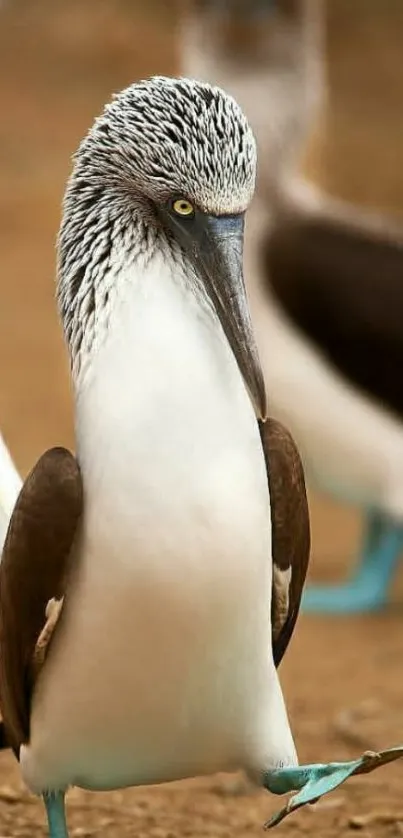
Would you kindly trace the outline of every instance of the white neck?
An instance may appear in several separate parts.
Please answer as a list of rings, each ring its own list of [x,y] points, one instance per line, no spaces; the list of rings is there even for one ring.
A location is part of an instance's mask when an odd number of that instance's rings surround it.
[[[128,460],[131,481],[136,480],[131,463],[138,463],[136,474],[157,479],[161,492],[168,491],[168,486],[164,486],[164,473],[174,486],[179,471],[203,466],[195,455],[195,445],[200,445],[200,460],[218,462],[224,451],[223,443],[232,425],[233,433],[228,445],[236,450],[238,433],[250,440],[258,437],[257,423],[251,402],[236,362],[216,316],[187,283],[180,267],[165,256],[156,255],[142,271],[133,266],[119,280],[119,297],[110,316],[108,329],[95,353],[77,394],[76,407],[78,451],[85,478],[99,486],[108,468],[128,478]],[[192,474],[180,475],[183,486],[192,481]],[[110,497],[109,487],[105,484],[106,498]],[[165,472],[160,467],[164,462],[168,465]]]

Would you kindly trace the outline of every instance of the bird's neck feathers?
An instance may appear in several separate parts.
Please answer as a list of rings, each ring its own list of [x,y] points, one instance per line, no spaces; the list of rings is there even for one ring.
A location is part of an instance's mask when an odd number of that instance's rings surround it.
[[[132,194],[127,194],[120,188],[102,187],[84,182],[72,176],[66,192],[63,216],[58,241],[58,262],[57,295],[60,316],[70,357],[73,380],[76,387],[80,387],[92,364],[93,359],[108,334],[112,316],[120,299],[125,296],[125,286],[137,283],[154,262],[157,267],[159,254],[163,254],[167,268],[174,257],[173,249],[162,232],[147,217],[147,208]]]
[[[142,473],[146,473],[153,463],[178,471],[172,463],[179,453],[193,463],[195,440],[202,451],[214,449],[216,429],[233,425],[235,414],[253,434],[256,425],[253,407],[231,349],[213,309],[194,289],[176,263],[157,251],[147,264],[138,262],[129,266],[116,278],[119,288],[106,330],[97,338],[97,347],[91,347],[91,361],[84,356],[76,387],[75,411],[77,450],[86,486],[105,486],[110,481],[126,486],[133,483],[132,464],[136,463]]]
[[[77,199],[77,189],[75,183],[67,192],[64,215],[59,238],[58,302],[70,356],[73,384],[77,398],[82,398],[90,390],[94,377],[105,381],[97,389],[105,400],[117,385],[120,391],[145,369],[172,364],[186,365],[187,351],[209,355],[205,347],[211,338],[216,347],[226,343],[217,315],[203,286],[181,248],[153,223],[149,223],[142,206],[123,194],[113,196],[104,191],[87,198],[87,210]],[[228,346],[223,354],[231,354]]]

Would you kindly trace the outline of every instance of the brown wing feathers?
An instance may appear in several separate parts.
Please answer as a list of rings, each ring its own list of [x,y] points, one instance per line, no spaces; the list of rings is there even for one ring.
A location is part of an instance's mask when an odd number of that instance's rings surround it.
[[[0,566],[0,702],[7,740],[18,755],[20,744],[29,740],[29,710],[34,678],[33,660],[36,644],[46,623],[46,609],[50,600],[62,597],[73,542],[82,510],[82,484],[78,465],[74,457],[64,448],[53,448],[42,456],[24,483],[11,518]]]
[[[281,423],[269,418],[266,423],[259,425],[267,469],[270,493],[272,529],[273,584],[272,589],[272,635],[274,662],[277,667],[282,659],[291,638],[298,614],[304,584],[308,567],[310,550],[310,531],[309,514],[302,463],[297,448],[291,435]]]

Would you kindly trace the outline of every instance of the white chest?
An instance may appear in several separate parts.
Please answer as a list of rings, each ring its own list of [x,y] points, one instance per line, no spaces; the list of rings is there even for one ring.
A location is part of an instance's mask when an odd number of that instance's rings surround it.
[[[129,290],[118,319],[96,361],[92,378],[77,403],[78,450],[85,483],[85,517],[79,552],[80,570],[66,610],[66,619],[36,694],[32,722],[31,767],[26,769],[27,780],[36,788],[50,776],[94,788],[166,780],[260,760],[260,748],[268,753],[267,730],[270,686],[275,680],[270,650],[271,543],[267,478],[255,416],[236,364],[216,323],[171,279],[164,285],[156,273],[142,287]]]
[[[136,290],[131,289],[119,315],[119,330],[113,330],[96,363],[93,377],[77,406],[78,451],[85,478],[86,500],[85,536],[89,549],[94,537],[99,542],[99,526],[102,530],[102,543],[110,541],[105,523],[111,518],[121,522],[111,545],[121,555],[128,535],[132,551],[134,531],[140,554],[148,557],[155,549],[174,552],[194,553],[195,543],[213,539],[219,550],[232,552],[231,533],[236,544],[239,539],[238,525],[248,537],[264,524],[269,533],[253,542],[264,551],[270,550],[268,485],[256,418],[235,360],[219,325],[210,312],[203,309],[191,290],[184,290],[179,281],[152,273]]]

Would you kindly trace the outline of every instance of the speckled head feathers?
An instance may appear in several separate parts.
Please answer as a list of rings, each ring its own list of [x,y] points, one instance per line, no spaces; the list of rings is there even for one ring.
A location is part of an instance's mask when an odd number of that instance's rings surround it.
[[[104,335],[123,278],[132,265],[145,265],[158,250],[165,249],[166,258],[173,254],[174,240],[169,239],[157,213],[174,197],[185,197],[201,211],[216,215],[240,213],[245,210],[253,196],[256,164],[255,142],[250,127],[236,102],[221,90],[196,81],[157,77],[134,84],[116,96],[96,121],[78,149],[65,195],[63,217],[58,240],[58,304],[76,376],[84,354],[87,358]],[[176,258],[182,258],[176,244]]]
[[[86,180],[121,185],[155,200],[163,200],[174,194],[184,194],[203,210],[217,214],[244,211],[250,201],[254,190],[256,162],[255,140],[247,121],[236,102],[219,88],[191,80],[156,77],[133,84],[117,95],[106,107],[81,145],[76,158],[76,176],[85,171]]]

